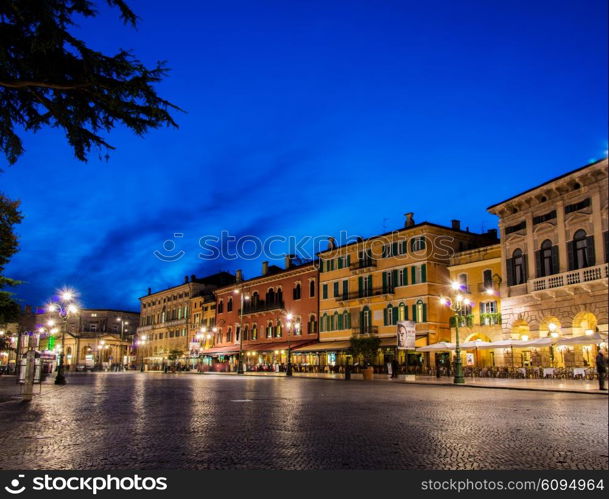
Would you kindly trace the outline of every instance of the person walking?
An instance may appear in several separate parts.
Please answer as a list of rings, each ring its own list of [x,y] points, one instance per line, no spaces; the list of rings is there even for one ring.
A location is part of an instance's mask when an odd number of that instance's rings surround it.
[[[605,381],[607,370],[607,362],[603,354],[602,350],[599,349],[598,353],[596,357],[596,364],[599,386],[599,390],[608,390],[605,386]]]

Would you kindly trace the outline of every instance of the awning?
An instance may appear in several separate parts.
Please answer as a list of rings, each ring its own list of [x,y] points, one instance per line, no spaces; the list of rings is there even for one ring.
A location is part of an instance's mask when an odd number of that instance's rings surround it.
[[[311,343],[311,340],[303,340],[299,341],[281,342],[268,342],[250,343],[242,346],[244,351],[266,352],[283,351],[287,351],[289,348],[293,351],[298,348]]]
[[[329,341],[327,342],[323,342],[317,343],[310,345],[305,346],[292,350],[297,353],[314,352],[341,351],[350,348],[350,341]]]
[[[415,351],[423,352],[444,351],[455,350],[455,344],[446,342],[439,342],[427,346],[421,347],[417,347]]]
[[[202,350],[201,353],[203,355],[212,355],[233,354],[239,352],[239,345],[231,345],[229,346],[219,347],[215,347]]]
[[[607,342],[607,334],[603,334],[598,332],[592,333],[594,334],[574,337],[569,337],[561,338],[557,340],[557,344],[562,345],[581,345],[596,344],[604,342]]]

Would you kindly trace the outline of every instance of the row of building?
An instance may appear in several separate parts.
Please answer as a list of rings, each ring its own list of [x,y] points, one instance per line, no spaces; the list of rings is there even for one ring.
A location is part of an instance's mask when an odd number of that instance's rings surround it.
[[[454,219],[448,226],[415,221],[413,213],[407,213],[402,229],[339,245],[332,238],[314,261],[306,262],[288,254],[282,267],[263,262],[260,275],[246,280],[241,271],[219,273],[204,277],[186,276],[181,284],[159,291],[150,290],[140,300],[140,311],[84,309],[69,320],[65,346],[66,362],[72,369],[134,365],[144,369],[160,369],[173,364],[205,370],[236,371],[240,357],[248,370],[277,369],[287,364],[289,353],[296,370],[331,370],[355,360],[349,358],[350,339],[355,335],[372,335],[381,339],[376,364],[381,366],[394,357],[407,368],[430,369],[451,363],[451,351],[419,352],[418,348],[455,341],[454,314],[440,299],[451,292],[451,282],[460,282],[462,295],[470,301],[459,320],[460,342],[540,339],[545,337],[572,338],[588,334],[593,338],[606,338],[608,319],[608,273],[607,158],[555,178],[490,207],[489,211],[498,217],[499,232],[474,233]],[[467,350],[466,364],[480,367],[507,366],[593,366],[596,344],[563,347],[559,356],[540,348],[503,349]],[[52,316],[45,312],[35,317],[38,347],[51,361],[58,350],[60,335],[52,333]],[[413,320],[416,334],[415,350],[397,350],[396,323]],[[20,349],[27,349],[28,336],[11,335]],[[0,364],[8,364],[8,352],[3,351]],[[3,325],[0,334],[10,334]]]
[[[457,280],[472,305],[462,310],[460,342],[543,338],[549,335],[567,337],[607,332],[608,232],[607,201],[607,159],[587,165],[493,205],[488,210],[499,218],[499,235],[493,229],[481,235],[462,228],[456,219],[447,227],[429,222],[417,223],[409,212],[401,229],[340,245],[330,238],[327,249],[320,252],[314,262],[303,262],[291,255],[286,256],[283,268],[263,262],[259,276],[245,280],[240,270],[233,274],[224,272],[203,278],[185,277],[183,284],[142,296],[137,340],[139,360],[149,369],[158,369],[173,361],[207,370],[236,370],[240,356],[249,370],[272,369],[286,365],[289,351],[296,370],[332,369],[349,362],[350,338],[354,335],[377,335],[381,345],[376,362],[379,366],[395,356],[402,365],[430,368],[448,361],[450,352],[427,353],[396,350],[396,323],[404,320],[416,322],[416,348],[455,340],[454,318],[439,298],[450,293],[450,283]],[[497,349],[477,352],[468,363],[486,367],[514,364],[514,350]],[[583,345],[564,348],[561,355],[551,358],[552,365],[572,366],[593,364],[593,356]],[[549,360],[535,348],[523,349],[517,353],[516,365],[531,366],[547,364]]]

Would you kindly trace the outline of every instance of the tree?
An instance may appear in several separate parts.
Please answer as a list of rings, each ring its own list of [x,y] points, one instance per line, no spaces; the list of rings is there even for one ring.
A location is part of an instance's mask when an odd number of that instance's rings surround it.
[[[375,336],[355,336],[355,335],[350,338],[350,349],[354,359],[362,355],[365,367],[371,366],[380,346],[380,339]]]
[[[19,284],[16,280],[3,276],[4,269],[10,258],[18,250],[18,240],[13,230],[13,226],[21,222],[22,216],[19,210],[19,202],[10,200],[2,194],[0,194],[0,324],[16,321],[19,315],[20,309],[19,305],[13,300],[13,294],[7,291],[3,291],[2,288]]]
[[[86,161],[92,147],[107,151],[114,148],[99,133],[109,131],[121,123],[140,136],[152,128],[163,126],[177,126],[169,111],[180,109],[158,96],[152,85],[168,74],[164,62],[159,62],[150,70],[129,52],[121,49],[116,55],[107,55],[92,49],[70,33],[76,16],[95,17],[97,13],[91,0],[3,0],[0,4],[0,147],[10,164],[14,164],[24,150],[19,134],[22,130],[35,132],[46,126],[62,128],[78,160]],[[123,0],[105,0],[108,5],[119,8],[121,21],[135,27],[137,17]]]

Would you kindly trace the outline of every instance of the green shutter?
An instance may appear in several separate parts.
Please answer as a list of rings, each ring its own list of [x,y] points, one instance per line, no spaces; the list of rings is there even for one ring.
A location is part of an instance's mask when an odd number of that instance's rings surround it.
[[[402,254],[406,254],[407,252],[407,240],[403,240],[401,243],[401,252]]]
[[[409,314],[408,307],[406,304],[404,307],[404,320],[409,320]]]
[[[361,297],[363,296],[363,278],[364,277],[360,276],[358,278],[358,296]]]
[[[398,320],[398,309],[397,307],[393,307],[392,309],[393,319],[392,323],[395,324],[397,324]]]
[[[426,281],[426,264],[423,264],[421,267],[421,282],[425,283]]]
[[[403,283],[404,285],[408,285],[408,280],[409,282],[408,275],[408,268],[405,267],[403,270]]]
[[[423,310],[423,317],[422,322],[427,322],[427,304],[423,304],[422,308]]]
[[[394,242],[392,245],[392,256],[397,256],[398,254],[398,242]]]
[[[326,299],[328,298],[328,285],[326,284],[324,284],[322,288],[323,298]]]
[[[416,284],[416,267],[414,266],[412,267],[411,268],[411,280],[412,284]]]
[[[386,293],[387,291],[387,276],[386,272],[383,272],[382,275],[382,285],[383,293]]]
[[[415,304],[413,305],[412,306],[412,320],[416,322],[417,320],[416,308],[416,304]]]
[[[344,280],[343,281],[343,297],[346,299],[348,296],[349,291],[348,286],[348,279]]]
[[[370,297],[373,293],[372,282],[372,275],[367,276],[368,282],[369,295]]]
[[[346,260],[346,266],[349,267],[350,265],[350,255],[347,255]]]
[[[387,326],[388,324],[388,311],[389,311],[388,307],[385,307],[383,310],[383,315],[384,325]]]
[[[398,287],[398,270],[393,270],[392,273],[392,291],[397,285]]]
[[[339,293],[339,282],[337,281],[333,283],[333,293],[334,297],[338,297]]]

